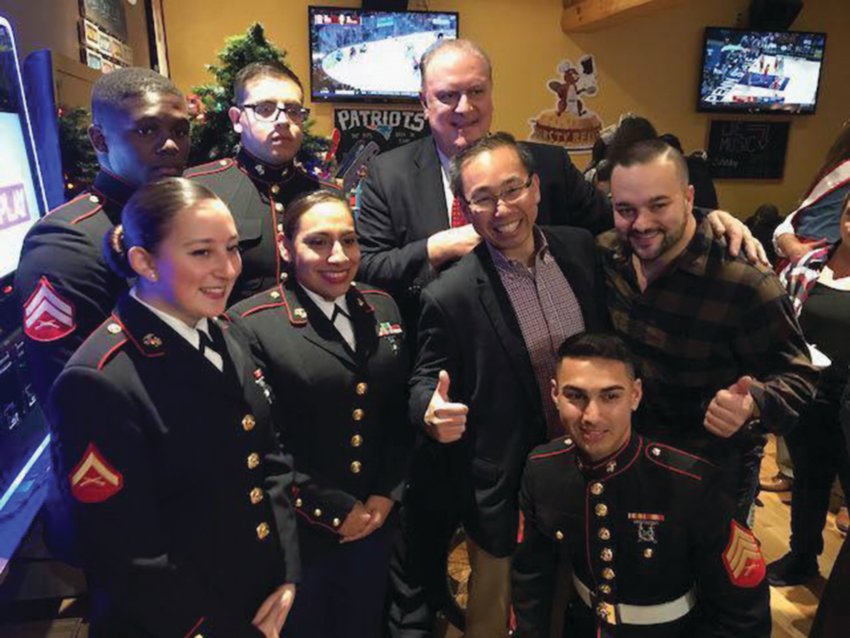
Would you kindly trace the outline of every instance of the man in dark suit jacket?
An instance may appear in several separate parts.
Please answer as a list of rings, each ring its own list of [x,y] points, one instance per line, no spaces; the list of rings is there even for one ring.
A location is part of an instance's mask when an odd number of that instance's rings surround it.
[[[418,483],[416,473],[410,487],[405,535],[408,545],[407,584],[411,586],[425,564],[440,560],[441,539],[432,529],[421,531],[431,517],[442,522],[463,523],[468,536],[472,570],[466,637],[507,635],[510,559],[516,545],[518,518],[517,494],[524,458],[533,446],[558,434],[558,420],[550,401],[544,401],[559,344],[574,333],[607,325],[601,275],[596,262],[592,236],[587,231],[568,228],[541,229],[535,225],[541,186],[530,153],[508,134],[498,133],[478,141],[454,157],[452,188],[483,242],[424,291],[418,359],[411,382],[411,417],[428,435],[425,447],[440,448],[433,457],[445,459],[450,498],[431,483]],[[406,633],[411,627],[398,627],[397,608],[391,612],[391,627]],[[420,460],[428,458],[428,449],[420,452]]]
[[[357,231],[363,253],[359,278],[392,293],[411,327],[416,326],[420,290],[443,268],[471,251],[481,239],[459,214],[448,188],[448,164],[456,153],[489,132],[493,113],[491,64],[485,52],[468,40],[444,40],[423,55],[421,101],[432,132],[430,136],[383,154],[370,163],[368,176],[364,183]],[[606,200],[584,179],[563,148],[528,143],[537,168],[541,197],[537,223],[544,225],[570,225],[586,228],[595,234],[612,227],[612,216]]]

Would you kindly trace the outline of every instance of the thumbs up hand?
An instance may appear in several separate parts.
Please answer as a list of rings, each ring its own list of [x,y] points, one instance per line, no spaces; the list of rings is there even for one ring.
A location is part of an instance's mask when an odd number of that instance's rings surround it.
[[[751,419],[754,413],[756,405],[750,391],[754,379],[749,376],[743,376],[726,389],[719,390],[708,406],[704,421],[704,427],[714,434],[724,438],[729,438]]]
[[[444,369],[439,372],[438,382],[425,413],[424,419],[427,433],[436,440],[442,443],[451,443],[459,440],[464,433],[468,410],[468,406],[461,403],[453,403],[449,401],[450,376]]]

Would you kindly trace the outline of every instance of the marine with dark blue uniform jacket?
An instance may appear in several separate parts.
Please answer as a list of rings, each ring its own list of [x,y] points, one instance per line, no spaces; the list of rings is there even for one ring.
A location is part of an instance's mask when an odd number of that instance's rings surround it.
[[[101,247],[104,235],[119,223],[122,208],[135,189],[144,184],[169,175],[179,175],[185,166],[189,149],[189,118],[184,96],[170,80],[149,69],[125,68],[100,77],[92,90],[92,124],[89,135],[100,165],[100,170],[91,189],[47,214],[32,227],[25,238],[15,280],[15,287],[22,302],[25,354],[39,404],[45,405],[51,386],[72,354],[88,336],[109,314],[121,293],[127,291],[127,281],[110,270],[104,260]],[[67,561],[75,562],[73,541],[67,529],[56,484],[51,484],[44,513],[46,540],[52,552]]]
[[[352,213],[338,195],[322,190],[295,201],[287,211],[284,225],[285,249],[290,266],[280,285],[239,303],[227,312],[236,326],[249,334],[256,359],[263,365],[266,380],[283,406],[280,433],[287,449],[293,454],[297,470],[294,494],[304,575],[284,635],[290,637],[376,637],[382,633],[382,615],[391,537],[396,521],[390,510],[401,498],[413,434],[407,419],[407,384],[409,364],[399,310],[388,294],[352,283],[360,259]]]
[[[141,188],[125,207],[122,226],[109,237],[110,265],[123,277],[138,275],[133,288],[123,296],[110,316],[77,350],[53,386],[47,406],[55,430],[60,474],[66,482],[74,529],[91,591],[91,636],[153,636],[232,637],[277,636],[290,605],[299,571],[295,519],[287,500],[292,477],[290,458],[282,451],[272,425],[273,398],[246,346],[236,340],[226,325],[212,318],[224,310],[227,295],[240,269],[235,223],[222,203],[204,188],[183,179],[171,179]]]
[[[192,168],[186,173],[186,177],[197,180],[215,192],[229,207],[237,223],[243,260],[243,272],[229,300],[232,304],[275,285],[281,273],[280,256],[277,244],[284,210],[296,196],[323,188],[337,188],[308,174],[295,158],[300,148],[303,136],[301,125],[310,111],[303,107],[303,90],[299,79],[288,69],[276,63],[252,63],[239,72],[234,81],[234,93],[237,105],[230,108],[230,115],[235,131],[240,134],[241,150],[234,159],[224,159]]]
[[[515,636],[525,638],[549,636],[558,563],[570,565],[576,594],[567,613],[564,635],[577,638],[768,637],[771,629],[768,588],[758,540],[749,529],[733,519],[734,502],[716,487],[716,469],[707,461],[661,443],[651,442],[631,431],[631,414],[641,399],[641,389],[623,342],[613,336],[585,334],[568,339],[562,346],[552,393],[568,435],[536,448],[528,458],[519,498],[524,519],[523,536],[513,563],[513,603],[518,625]]]

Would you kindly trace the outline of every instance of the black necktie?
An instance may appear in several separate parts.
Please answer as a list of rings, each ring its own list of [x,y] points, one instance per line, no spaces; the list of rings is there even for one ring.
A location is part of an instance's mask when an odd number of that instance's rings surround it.
[[[210,336],[206,332],[202,330],[198,329],[199,339],[199,350],[202,355],[205,355],[205,351],[208,349],[216,354],[220,354],[216,348],[214,343]]]
[[[337,318],[340,314],[347,319],[351,320],[350,315],[346,312],[339,306],[335,304],[334,307],[331,318],[331,322],[335,324]]]

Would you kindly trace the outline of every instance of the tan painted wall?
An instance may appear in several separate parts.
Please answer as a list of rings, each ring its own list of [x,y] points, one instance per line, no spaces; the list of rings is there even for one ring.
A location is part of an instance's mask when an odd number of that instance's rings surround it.
[[[586,52],[597,58],[599,96],[586,102],[608,123],[629,111],[648,116],[660,130],[677,133],[687,150],[705,147],[709,116],[695,111],[702,32],[704,25],[734,26],[738,13],[746,10],[748,0],[686,0],[663,10],[590,33],[565,35],[560,28],[561,0],[429,0],[430,10],[459,10],[462,35],[478,41],[493,57],[496,80],[496,116],[493,126],[526,138],[529,133],[527,120],[541,110],[553,108],[553,96],[544,86],[556,74],[557,63],[565,56],[575,61]],[[793,118],[784,180],[779,182],[723,180],[717,183],[722,206],[745,217],[763,202],[773,202],[785,210],[791,209],[812,177],[843,121],[850,117],[850,84],[845,63],[850,60],[850,12],[841,7],[846,0],[807,0],[793,28],[828,32],[826,59],[817,115]],[[252,0],[248,3],[205,0],[163,0],[172,77],[183,89],[208,80],[203,65],[211,62],[227,36],[242,32],[252,21],[262,21],[270,38],[288,51],[290,64],[303,80],[308,80],[307,5],[303,0]],[[332,105],[312,105],[320,133],[329,134],[332,118]],[[359,6],[360,2],[326,0],[312,4]],[[576,163],[583,166],[587,156],[577,155]]]

